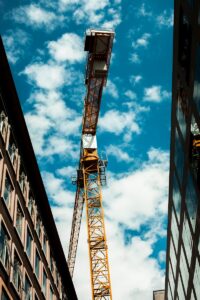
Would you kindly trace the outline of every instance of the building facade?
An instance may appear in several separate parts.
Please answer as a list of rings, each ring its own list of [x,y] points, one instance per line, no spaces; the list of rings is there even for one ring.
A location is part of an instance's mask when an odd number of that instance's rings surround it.
[[[9,67],[1,38],[0,41],[0,300],[15,300],[19,299],[28,300],[36,300],[43,299],[56,300],[77,299],[74,287],[69,273],[67,264],[51,211],[32,146]]]
[[[158,291],[153,291],[153,300],[164,300],[165,298],[165,291],[163,290],[156,290]]]
[[[175,0],[174,9],[174,38],[173,61],[173,75],[171,137],[170,170],[168,225],[167,259],[165,291],[166,289],[166,300],[185,300],[200,300],[200,0]]]

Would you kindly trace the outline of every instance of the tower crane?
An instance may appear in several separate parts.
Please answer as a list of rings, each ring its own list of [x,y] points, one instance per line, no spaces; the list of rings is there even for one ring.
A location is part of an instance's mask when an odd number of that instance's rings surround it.
[[[104,214],[102,204],[102,186],[106,183],[105,169],[107,165],[107,160],[99,158],[97,148],[96,133],[102,94],[103,88],[106,84],[111,55],[112,47],[115,32],[106,30],[88,30],[86,34],[84,50],[88,52],[85,80],[86,88],[86,96],[84,102],[84,108],[82,124],[82,133],[80,155],[79,166],[77,171],[77,175],[72,182],[77,185],[76,192],[70,240],[68,258],[68,265],[71,276],[73,276],[75,262],[82,215],[84,202],[86,206],[86,212],[88,239],[92,296],[92,300],[112,300],[111,284],[108,260],[108,254],[104,220]]]

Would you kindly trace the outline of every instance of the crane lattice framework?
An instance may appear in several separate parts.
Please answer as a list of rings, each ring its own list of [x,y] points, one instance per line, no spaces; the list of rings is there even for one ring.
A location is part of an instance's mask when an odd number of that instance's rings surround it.
[[[114,35],[114,31],[92,30],[86,31],[85,46],[85,51],[88,51],[85,82],[87,90],[84,105],[84,109],[82,125],[82,135],[79,167],[77,171],[77,177],[73,179],[73,183],[77,185],[71,232],[68,259],[68,264],[71,276],[73,276],[75,262],[79,235],[84,201],[86,205],[86,211],[88,235],[88,240],[90,264],[90,268],[92,292],[92,299],[99,300],[105,299],[112,300],[111,286],[108,259],[107,245],[104,220],[104,214],[102,204],[102,187],[106,182],[105,169],[107,165],[107,160],[100,158],[97,151],[96,132],[99,114],[103,88],[106,84],[111,54]]]

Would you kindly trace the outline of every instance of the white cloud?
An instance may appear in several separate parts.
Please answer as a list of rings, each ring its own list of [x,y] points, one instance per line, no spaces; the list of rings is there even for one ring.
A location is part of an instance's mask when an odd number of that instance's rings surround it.
[[[167,27],[169,28],[173,26],[174,18],[174,14],[172,10],[170,10],[172,11],[168,13],[165,9],[162,15],[157,16],[156,20],[159,26],[162,27]]]
[[[129,98],[132,100],[137,98],[137,97],[136,93],[130,90],[127,90],[124,94]]]
[[[142,76],[140,75],[133,75],[131,76],[130,77],[130,82],[134,85],[135,85],[141,81],[142,80]]]
[[[150,37],[151,37],[151,34],[147,33],[144,33],[143,35],[134,42],[132,43],[132,47],[136,49],[140,47],[144,47],[146,48],[148,46]]]
[[[64,66],[55,64],[51,62],[47,64],[39,63],[35,63],[27,66],[21,74],[28,76],[30,82],[40,88],[49,89],[51,90],[62,87],[65,82],[66,85],[70,83],[71,79],[71,72],[68,70],[67,72]]]
[[[108,155],[108,156],[110,155],[116,158],[117,161],[123,161],[127,163],[128,163],[134,160],[132,159],[134,158],[130,157],[130,156],[126,151],[121,149],[120,145],[108,145],[110,146],[106,147],[106,152]]]
[[[65,33],[56,41],[52,41],[48,42],[48,46],[49,52],[54,59],[59,62],[61,62],[65,61],[73,63],[82,61],[85,57],[84,51],[83,48],[83,41],[77,34],[71,33]]]
[[[117,135],[123,134],[123,140],[126,142],[130,142],[133,133],[138,134],[140,134],[141,130],[140,126],[141,120],[141,114],[149,111],[149,108],[138,105],[137,104],[132,102],[130,106],[128,105],[130,108],[127,112],[115,110],[116,109],[112,109],[108,111],[102,116],[100,117],[99,122],[99,127],[102,133],[103,132],[108,132],[113,133]]]
[[[145,88],[144,91],[144,95],[143,99],[144,101],[155,102],[160,102],[165,99],[170,97],[171,95],[171,93],[165,90],[164,89],[163,91],[161,86],[152,86],[148,88]]]
[[[41,91],[34,92],[30,97],[29,102],[32,107],[31,111],[27,112],[25,116],[28,128],[29,129],[35,152],[36,152],[39,157],[52,156],[56,154],[65,154],[65,158],[70,158],[77,159],[79,152],[79,144],[75,143],[72,138],[69,141],[69,136],[75,137],[79,132],[82,116],[74,110],[67,107],[64,101],[61,93],[52,90],[47,92]]]
[[[130,60],[132,63],[139,64],[141,63],[141,59],[140,59],[138,54],[136,53],[132,53],[130,56]]]
[[[108,79],[107,82],[106,88],[105,89],[105,93],[109,94],[110,95],[114,98],[115,98],[115,99],[119,97],[117,86],[115,83]]]
[[[6,49],[6,53],[10,62],[13,64],[15,64],[24,54],[28,44],[30,43],[30,36],[24,31],[20,29],[16,29],[14,30],[8,30],[5,35],[4,33],[3,38],[4,45]]]
[[[36,28],[40,28],[43,27],[48,30],[52,30],[53,29],[57,26],[62,24],[64,19],[63,20],[63,16],[58,15],[51,11],[48,11],[36,4],[31,4],[29,5],[21,6],[13,10],[11,16],[15,21],[19,23],[23,23],[27,25],[30,25]]]
[[[148,161],[142,163],[138,169],[120,179],[114,179],[112,183],[110,180],[109,186],[104,192],[104,197],[110,201],[113,204],[106,208],[106,212],[110,219],[115,220],[120,223],[125,225],[128,228],[138,230],[142,224],[149,220],[154,219],[156,214],[165,215],[167,211],[168,165],[169,157],[168,153],[152,148],[148,153]],[[123,206],[120,204],[123,203]]]
[[[69,166],[67,166],[56,170],[56,173],[61,176],[64,177],[72,177],[75,173],[76,175],[76,171],[75,167]]]
[[[153,16],[152,15],[152,12],[151,11],[147,11],[145,3],[142,3],[142,4],[138,11],[138,16],[149,17]]]

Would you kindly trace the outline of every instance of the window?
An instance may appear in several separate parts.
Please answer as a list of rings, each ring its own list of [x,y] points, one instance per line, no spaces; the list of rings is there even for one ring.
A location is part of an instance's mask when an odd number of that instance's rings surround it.
[[[10,208],[12,196],[12,192],[13,190],[12,185],[10,179],[6,173],[5,183],[4,190],[4,192],[3,197],[5,201],[8,208]]]
[[[14,256],[13,273],[13,282],[16,288],[16,289],[20,295],[22,292],[22,265],[15,251]]]
[[[8,147],[8,151],[12,164],[15,166],[17,155],[16,157],[17,151],[17,149],[12,137],[12,136],[11,134],[9,143]]]
[[[180,24],[179,29],[180,27],[179,37],[179,41],[178,54],[179,62],[182,68],[182,72],[187,82],[189,82],[189,78],[190,62],[190,58],[191,34],[191,27],[189,22],[187,18],[183,13],[183,11],[181,11],[180,14]]]
[[[186,120],[188,116],[188,99],[186,93],[187,92],[182,89],[180,89],[178,98],[177,107],[177,118],[181,132],[183,136],[184,140],[185,140],[186,134]]]
[[[41,237],[41,231],[42,233],[41,228],[41,220],[38,212],[36,219],[36,230],[39,240]]]
[[[179,231],[176,220],[173,208],[172,210],[171,223],[171,231],[173,238],[175,249],[175,250],[177,254],[178,245],[179,235]]]
[[[182,237],[184,246],[186,253],[187,260],[189,265],[190,265],[191,261],[192,251],[193,243],[193,239],[191,231],[189,225],[186,215],[184,215],[183,229],[182,233]]]
[[[183,288],[181,278],[179,273],[178,284],[178,289],[177,287],[178,295],[180,300],[185,299],[186,299]]]
[[[2,286],[2,291],[1,300],[10,300],[10,298],[4,288]]]
[[[200,46],[198,46],[196,55],[195,72],[194,86],[193,93],[193,97],[194,101],[196,104],[198,110],[200,113]]]
[[[7,271],[8,272],[10,271],[10,267],[11,263],[10,260],[11,256],[10,243],[10,239],[6,230],[6,229],[2,223],[0,223],[0,258],[3,264]]]
[[[50,296],[49,300],[53,300],[53,290],[51,286],[50,287]]]
[[[45,254],[46,256],[47,254],[47,239],[46,234],[44,231],[43,238],[43,250]]]
[[[189,273],[188,268],[186,262],[185,256],[183,250],[182,246],[181,248],[180,261],[180,272],[183,280],[183,284],[185,292],[187,293],[188,283],[189,277]]]
[[[45,271],[43,268],[43,279],[42,286],[42,290],[46,298],[47,288],[47,276]]]
[[[175,252],[173,243],[172,238],[171,236],[170,245],[170,256],[172,267],[173,273],[175,278],[176,274],[176,270],[177,258]]]
[[[25,279],[24,290],[24,300],[32,300],[32,287],[30,281],[27,276],[28,275],[25,275]]]
[[[24,194],[25,191],[25,187],[26,177],[24,172],[22,171],[19,178],[19,182],[21,189]]]
[[[191,167],[193,175],[196,181],[198,182],[200,178],[200,131],[194,116],[192,116],[191,125],[191,131],[190,136],[191,134],[190,149],[190,155]]]
[[[189,217],[193,230],[195,230],[196,220],[197,208],[198,202],[198,198],[196,194],[194,183],[191,175],[189,173],[188,182],[187,180],[186,198],[186,203],[187,209],[189,216]]]
[[[22,232],[23,226],[24,216],[21,208],[19,204],[19,202],[17,202],[17,206],[16,217],[16,228],[18,233],[21,238],[22,236]]]
[[[5,138],[6,134],[6,116],[4,112],[2,111],[0,115],[0,130],[2,134],[3,138]]]
[[[193,283],[197,298],[198,299],[200,299],[200,265],[198,259],[196,259],[196,261],[194,275]]]
[[[179,179],[181,185],[182,183],[183,174],[184,160],[184,156],[183,147],[181,143],[180,137],[176,128],[175,139],[175,163]]]
[[[34,200],[31,194],[29,194],[28,205],[28,209],[32,219],[34,221],[35,210],[34,209]]]
[[[37,250],[36,249],[35,262],[35,273],[38,279],[39,279],[40,267],[40,258]]]
[[[175,284],[173,275],[171,265],[171,263],[169,263],[169,272],[168,276],[170,285],[172,290],[172,292],[174,292]]]
[[[32,248],[32,237],[29,229],[27,226],[27,230],[26,243],[26,252],[30,260],[31,260],[31,254],[32,250],[31,252]]]
[[[173,201],[176,213],[177,218],[178,220],[179,225],[180,223],[180,219],[181,203],[181,196],[178,182],[176,176],[175,172],[174,172],[173,189]]]

